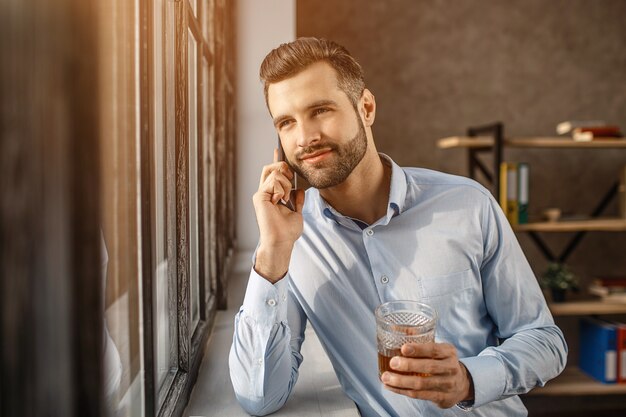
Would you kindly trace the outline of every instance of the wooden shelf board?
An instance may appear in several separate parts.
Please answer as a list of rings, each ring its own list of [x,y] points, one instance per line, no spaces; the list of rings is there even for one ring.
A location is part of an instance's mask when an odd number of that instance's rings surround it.
[[[575,141],[567,137],[526,137],[522,138],[506,138],[504,141],[505,146],[512,147],[545,148],[626,148],[626,139],[620,138],[599,138],[592,141],[584,142]],[[438,147],[442,149],[461,148],[487,148],[493,146],[493,137],[473,137],[455,136],[439,139],[437,142]]]
[[[626,219],[620,218],[596,218],[598,219],[566,220],[551,222],[535,222],[519,225],[514,225],[513,228],[515,231],[522,232],[534,231],[539,232],[567,232],[590,231],[626,231]]]
[[[512,138],[506,140],[506,145],[513,147],[534,147],[557,148],[626,148],[626,140],[622,138],[598,138],[591,141],[584,142],[576,141],[566,137],[535,137],[533,138]]]
[[[626,384],[619,384],[615,383],[609,384],[605,384],[597,381],[584,373],[576,366],[568,366],[561,375],[550,381],[543,387],[533,389],[528,395],[540,395],[563,396],[611,394],[626,394]]]
[[[456,136],[454,137],[450,137],[439,139],[437,142],[437,146],[442,149],[459,148],[488,148],[493,146],[493,138],[489,137],[460,137]]]
[[[584,301],[576,301],[557,303],[550,303],[549,308],[554,316],[567,316],[590,315],[615,314],[626,314],[626,303],[604,301],[600,300],[586,300]]]

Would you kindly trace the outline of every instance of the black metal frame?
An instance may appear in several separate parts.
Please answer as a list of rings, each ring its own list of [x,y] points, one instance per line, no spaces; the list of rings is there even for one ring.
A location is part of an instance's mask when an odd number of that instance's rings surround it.
[[[468,136],[473,137],[489,134],[493,136],[494,142],[492,146],[469,148],[468,157],[468,165],[469,177],[473,179],[477,179],[476,174],[479,170],[492,186],[492,192],[498,202],[500,195],[500,183],[499,168],[502,162],[502,158],[504,143],[504,127],[502,122],[496,122],[491,124],[473,127],[468,127],[467,132]],[[556,256],[536,232],[532,231],[527,233],[540,250],[547,260],[561,263],[565,262],[586,234],[586,231],[580,231],[575,234],[560,254]],[[591,214],[592,218],[599,217],[617,194],[618,193],[619,183],[615,182],[598,204]],[[486,166],[477,156],[481,153],[490,152],[493,148],[493,162],[492,167],[493,171],[490,173]]]
[[[544,248],[540,247],[547,259],[561,263],[565,262],[566,260],[578,245],[587,232],[581,231],[576,233],[565,248],[557,258],[550,252],[544,244]],[[596,207],[590,217],[595,218],[600,216],[608,205],[617,194],[619,186],[619,182],[615,182]],[[535,232],[529,232],[530,236],[538,244],[542,242]]]
[[[498,202],[499,200],[500,183],[499,176],[499,168],[502,160],[503,140],[503,136],[504,128],[502,122],[497,122],[492,124],[468,128],[467,133],[469,137],[475,137],[484,134],[490,134],[494,137],[494,142],[493,146],[489,146],[476,148],[469,148],[469,178],[477,179],[475,173],[478,167],[478,169],[492,185],[492,192]],[[491,151],[492,147],[494,156],[492,165],[493,171],[490,173],[482,161],[478,158],[478,154]]]

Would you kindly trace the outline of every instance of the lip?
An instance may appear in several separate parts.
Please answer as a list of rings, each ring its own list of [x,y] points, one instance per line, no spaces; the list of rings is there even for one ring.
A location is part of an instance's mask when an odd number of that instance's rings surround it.
[[[309,163],[315,163],[320,161],[330,155],[332,151],[331,149],[325,149],[310,153],[312,154],[307,154],[300,158],[301,160],[306,162]]]

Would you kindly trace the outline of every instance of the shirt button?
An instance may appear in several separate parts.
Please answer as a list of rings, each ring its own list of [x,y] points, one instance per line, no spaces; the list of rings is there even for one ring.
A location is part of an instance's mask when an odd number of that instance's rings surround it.
[[[368,229],[366,232],[368,236],[372,236],[374,233],[375,232],[371,229]]]
[[[267,302],[268,305],[272,307],[274,307],[276,305],[276,301],[273,299],[269,299]]]
[[[263,362],[263,359],[261,358],[260,357],[257,361],[260,366]]]
[[[381,282],[384,284],[387,284],[389,282],[389,278],[385,275],[384,274],[381,278]]]

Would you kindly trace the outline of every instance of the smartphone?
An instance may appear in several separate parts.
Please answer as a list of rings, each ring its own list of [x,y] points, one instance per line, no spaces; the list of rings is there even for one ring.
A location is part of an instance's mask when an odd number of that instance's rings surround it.
[[[281,199],[280,203],[291,210],[295,212],[294,193],[293,191],[295,191],[298,185],[298,180],[297,175],[295,172],[291,181],[292,187],[292,192],[289,201],[285,201]],[[279,135],[277,139],[278,145],[278,161],[284,161],[286,160],[284,151]]]

